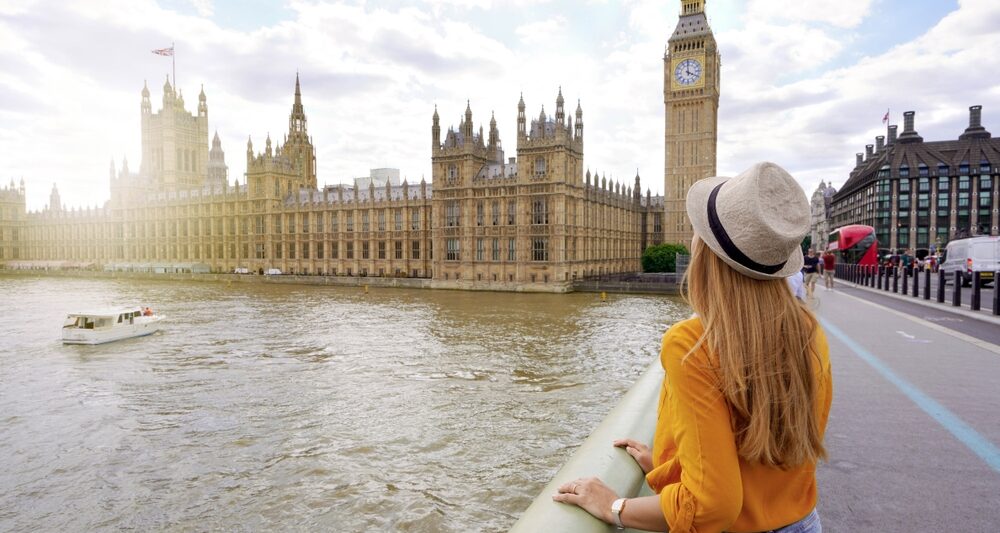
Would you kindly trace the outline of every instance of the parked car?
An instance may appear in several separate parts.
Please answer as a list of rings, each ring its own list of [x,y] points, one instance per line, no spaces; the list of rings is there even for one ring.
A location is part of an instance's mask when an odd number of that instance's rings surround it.
[[[234,269],[233,273],[236,274],[248,274],[250,273],[248,268],[242,267],[238,267]]]
[[[265,270],[264,274],[267,275],[281,275],[283,274],[281,270],[277,268],[270,268]]]
[[[981,286],[993,281],[996,272],[1000,269],[1000,236],[985,236],[954,240],[948,243],[946,250],[945,259],[940,266],[940,270],[944,271],[946,281],[952,281],[956,271],[962,272],[963,286],[970,286],[973,272],[980,272]]]

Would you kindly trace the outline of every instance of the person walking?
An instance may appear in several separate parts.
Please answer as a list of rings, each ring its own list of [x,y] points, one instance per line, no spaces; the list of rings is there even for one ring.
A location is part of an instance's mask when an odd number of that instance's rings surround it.
[[[812,300],[819,274],[819,267],[820,259],[815,255],[815,251],[811,248],[809,248],[808,253],[804,260],[803,272],[805,276],[806,296],[807,300]]]
[[[822,259],[823,267],[823,274],[826,290],[830,291],[834,289],[834,275],[836,264],[836,258],[832,251],[828,250],[823,255]]]
[[[633,457],[656,495],[623,499],[598,478],[580,478],[561,485],[552,500],[580,507],[608,524],[645,530],[678,532],[711,531],[814,533],[823,530],[815,507],[817,499],[816,463],[827,456],[823,440],[832,397],[832,382],[826,337],[814,314],[788,290],[786,278],[802,270],[803,255],[799,244],[809,229],[810,210],[804,191],[788,173],[773,163],[759,163],[735,177],[713,177],[697,181],[689,190],[685,206],[694,231],[690,261],[685,277],[685,295],[697,315],[673,325],[663,337],[660,357],[665,373],[658,406],[659,413],[652,446],[626,438],[614,442]]]

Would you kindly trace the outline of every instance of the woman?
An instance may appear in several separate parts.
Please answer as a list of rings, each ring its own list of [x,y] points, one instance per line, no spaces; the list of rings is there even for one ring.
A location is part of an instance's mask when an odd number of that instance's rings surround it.
[[[609,524],[653,531],[807,532],[822,531],[816,509],[815,465],[826,455],[823,439],[832,393],[827,341],[813,314],[790,293],[785,278],[801,269],[804,260],[799,243],[809,229],[809,207],[804,191],[789,174],[773,163],[759,163],[732,179],[720,177],[701,180],[689,189],[686,208],[694,230],[691,261],[686,274],[687,298],[697,315],[672,326],[662,340],[661,359],[665,372],[653,449],[627,438],[614,442],[635,458],[657,496],[622,499],[597,478],[579,479],[561,486],[554,500],[579,506]]]

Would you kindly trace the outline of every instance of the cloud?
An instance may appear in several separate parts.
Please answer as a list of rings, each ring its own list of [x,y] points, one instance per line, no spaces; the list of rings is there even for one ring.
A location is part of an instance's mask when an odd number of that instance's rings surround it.
[[[31,209],[43,206],[55,181],[68,205],[95,205],[108,199],[108,158],[128,157],[132,170],[139,167],[139,92],[147,79],[156,111],[171,61],[149,51],[177,42],[177,74],[191,111],[202,83],[208,96],[210,130],[219,130],[232,178],[243,181],[247,136],[259,150],[268,132],[275,141],[286,131],[296,70],[300,73],[305,108],[316,147],[319,182],[337,183],[366,173],[369,168],[396,166],[412,181],[430,177],[430,117],[437,103],[444,128],[456,124],[470,99],[477,128],[495,112],[508,157],[516,154],[515,118],[518,95],[523,92],[530,116],[537,116],[542,104],[550,115],[560,85],[570,114],[581,99],[585,125],[585,166],[631,185],[638,166],[644,189],[663,190],[663,52],[678,15],[676,2],[641,0],[605,2],[467,0],[390,2],[289,2],[285,21],[262,21],[250,30],[227,27],[224,17],[205,15],[216,6],[192,1],[199,13],[171,11],[150,0],[112,0],[100,3],[4,2],[0,13],[0,152],[6,163],[0,182],[25,176]],[[728,22],[716,33],[722,55],[722,96],[719,112],[718,172],[732,175],[759,160],[773,160],[789,169],[809,192],[821,180],[845,181],[858,151],[884,131],[880,119],[886,108],[918,111],[917,128],[926,140],[953,139],[964,129],[968,105],[983,104],[986,128],[1000,129],[999,60],[993,52],[1000,44],[1000,4],[986,0],[968,0],[916,38],[884,50],[858,49],[858,37],[871,13],[871,0],[708,2],[708,11],[734,5],[741,11],[714,15]]]

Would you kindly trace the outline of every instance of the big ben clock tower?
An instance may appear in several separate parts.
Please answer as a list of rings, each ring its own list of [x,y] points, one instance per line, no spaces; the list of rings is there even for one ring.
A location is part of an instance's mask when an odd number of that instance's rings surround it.
[[[689,245],[693,234],[685,209],[685,200],[688,189],[696,180],[716,175],[717,118],[720,89],[720,55],[704,11],[705,0],[681,0],[681,11],[677,26],[669,40],[664,60],[665,148],[665,207],[664,242]]]

